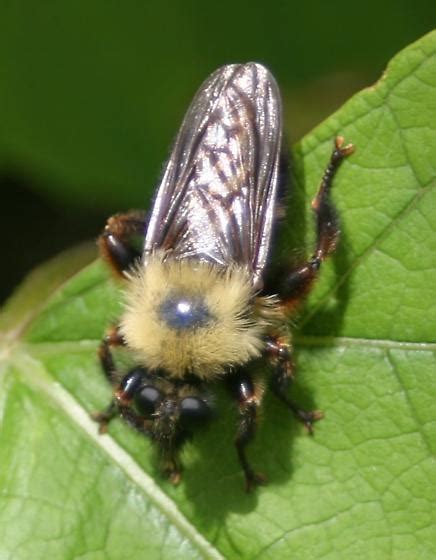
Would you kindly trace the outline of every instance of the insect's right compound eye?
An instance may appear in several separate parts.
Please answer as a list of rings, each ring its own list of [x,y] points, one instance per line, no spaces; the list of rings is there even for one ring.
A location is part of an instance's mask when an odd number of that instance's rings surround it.
[[[163,398],[163,394],[159,390],[154,387],[150,385],[144,385],[135,395],[134,400],[137,407],[141,414],[145,416],[150,416],[155,413],[158,406]]]
[[[205,401],[196,397],[189,396],[182,399],[180,403],[180,417],[183,424],[189,427],[199,426],[210,419],[212,414],[211,409]]]

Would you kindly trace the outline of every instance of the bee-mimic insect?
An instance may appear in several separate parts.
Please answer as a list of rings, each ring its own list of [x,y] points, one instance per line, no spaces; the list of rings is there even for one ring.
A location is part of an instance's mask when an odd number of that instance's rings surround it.
[[[313,423],[322,416],[318,411],[305,412],[288,397],[289,385],[294,376],[289,320],[299,302],[312,287],[322,262],[336,247],[339,233],[335,210],[330,198],[332,179],[340,163],[353,149],[352,145],[343,146],[343,139],[338,137],[318,192],[312,204],[316,218],[317,234],[315,251],[309,259],[279,279],[276,294],[264,293],[264,276],[269,256],[272,231],[277,212],[282,150],[282,119],[280,95],[275,80],[266,68],[256,63],[226,65],[213,73],[204,83],[194,98],[180,129],[149,214],[137,211],[111,216],[99,240],[100,252],[125,283],[125,306],[118,325],[111,328],[100,345],[99,354],[105,375],[114,387],[114,396],[108,408],[94,416],[103,432],[109,420],[118,414],[140,432],[150,437],[159,448],[163,470],[174,484],[181,476],[180,450],[197,426],[207,423],[212,414],[211,393],[216,383],[225,383],[240,410],[235,445],[248,490],[266,479],[254,471],[246,457],[246,445],[253,438],[264,385],[251,376],[247,364],[262,356],[269,365],[269,386],[283,403],[311,432]],[[138,365],[125,374],[118,371],[112,352],[117,345],[131,350]],[[138,250],[137,238],[142,239],[142,248]]]

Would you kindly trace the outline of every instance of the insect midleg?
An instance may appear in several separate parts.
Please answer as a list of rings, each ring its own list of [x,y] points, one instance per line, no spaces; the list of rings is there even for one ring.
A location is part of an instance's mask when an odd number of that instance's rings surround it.
[[[122,214],[117,214],[109,218],[103,232],[99,238],[98,243],[102,257],[111,265],[113,271],[119,276],[123,276],[123,273],[131,267],[141,257],[143,242],[145,234],[147,219],[146,213],[137,210]]]
[[[238,399],[240,416],[235,440],[235,444],[239,461],[245,475],[246,489],[249,493],[255,486],[266,482],[266,478],[263,474],[255,472],[248,461],[246,454],[246,446],[254,437],[257,425],[257,415],[258,409],[261,403],[262,393],[260,385],[257,385],[247,373],[245,372],[230,376],[228,382],[233,395]]]
[[[274,393],[292,412],[298,420],[302,422],[311,434],[313,431],[313,423],[323,417],[322,412],[317,410],[311,411],[307,411],[303,409],[288,396],[290,384],[294,377],[293,375],[295,367],[292,357],[289,343],[276,338],[271,338],[267,341],[266,350],[266,354],[269,359],[274,365],[274,370],[271,381],[271,386]]]
[[[318,192],[312,202],[312,208],[315,213],[317,231],[316,250],[308,260],[290,273],[285,281],[284,289],[280,295],[285,306],[292,309],[309,291],[316,278],[321,265],[325,258],[335,250],[339,235],[339,226],[335,208],[332,202],[330,195],[333,179],[343,159],[353,152],[355,147],[351,144],[343,145],[344,139],[338,136],[335,140],[335,145],[328,164],[324,172]]]

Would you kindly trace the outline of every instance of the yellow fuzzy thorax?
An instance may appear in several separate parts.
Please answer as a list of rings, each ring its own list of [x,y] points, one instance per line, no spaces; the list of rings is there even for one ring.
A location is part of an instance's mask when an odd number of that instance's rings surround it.
[[[172,377],[182,377],[188,373],[192,373],[203,379],[222,374],[231,367],[243,364],[252,359],[260,356],[264,345],[263,338],[269,324],[268,309],[273,303],[265,298],[256,298],[247,268],[237,265],[232,265],[224,269],[210,264],[187,259],[183,260],[165,259],[161,253],[149,257],[147,262],[130,273],[127,281],[125,310],[121,319],[121,333],[128,347],[134,351],[140,363],[150,370],[163,369]],[[180,329],[170,327],[161,310],[173,293],[182,294],[188,298],[201,298],[210,320],[199,326]]]

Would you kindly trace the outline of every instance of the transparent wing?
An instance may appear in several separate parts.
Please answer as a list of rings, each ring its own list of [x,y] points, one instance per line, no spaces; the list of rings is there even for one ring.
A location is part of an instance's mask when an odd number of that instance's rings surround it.
[[[282,130],[280,97],[275,80],[266,68],[256,63],[229,65],[216,70],[204,83],[194,98],[182,124],[155,199],[145,240],[145,254],[158,249],[170,250],[172,257],[183,259],[192,257],[225,266],[235,262],[247,265],[251,271],[255,286],[259,280],[266,261],[270,240],[278,180]]]

